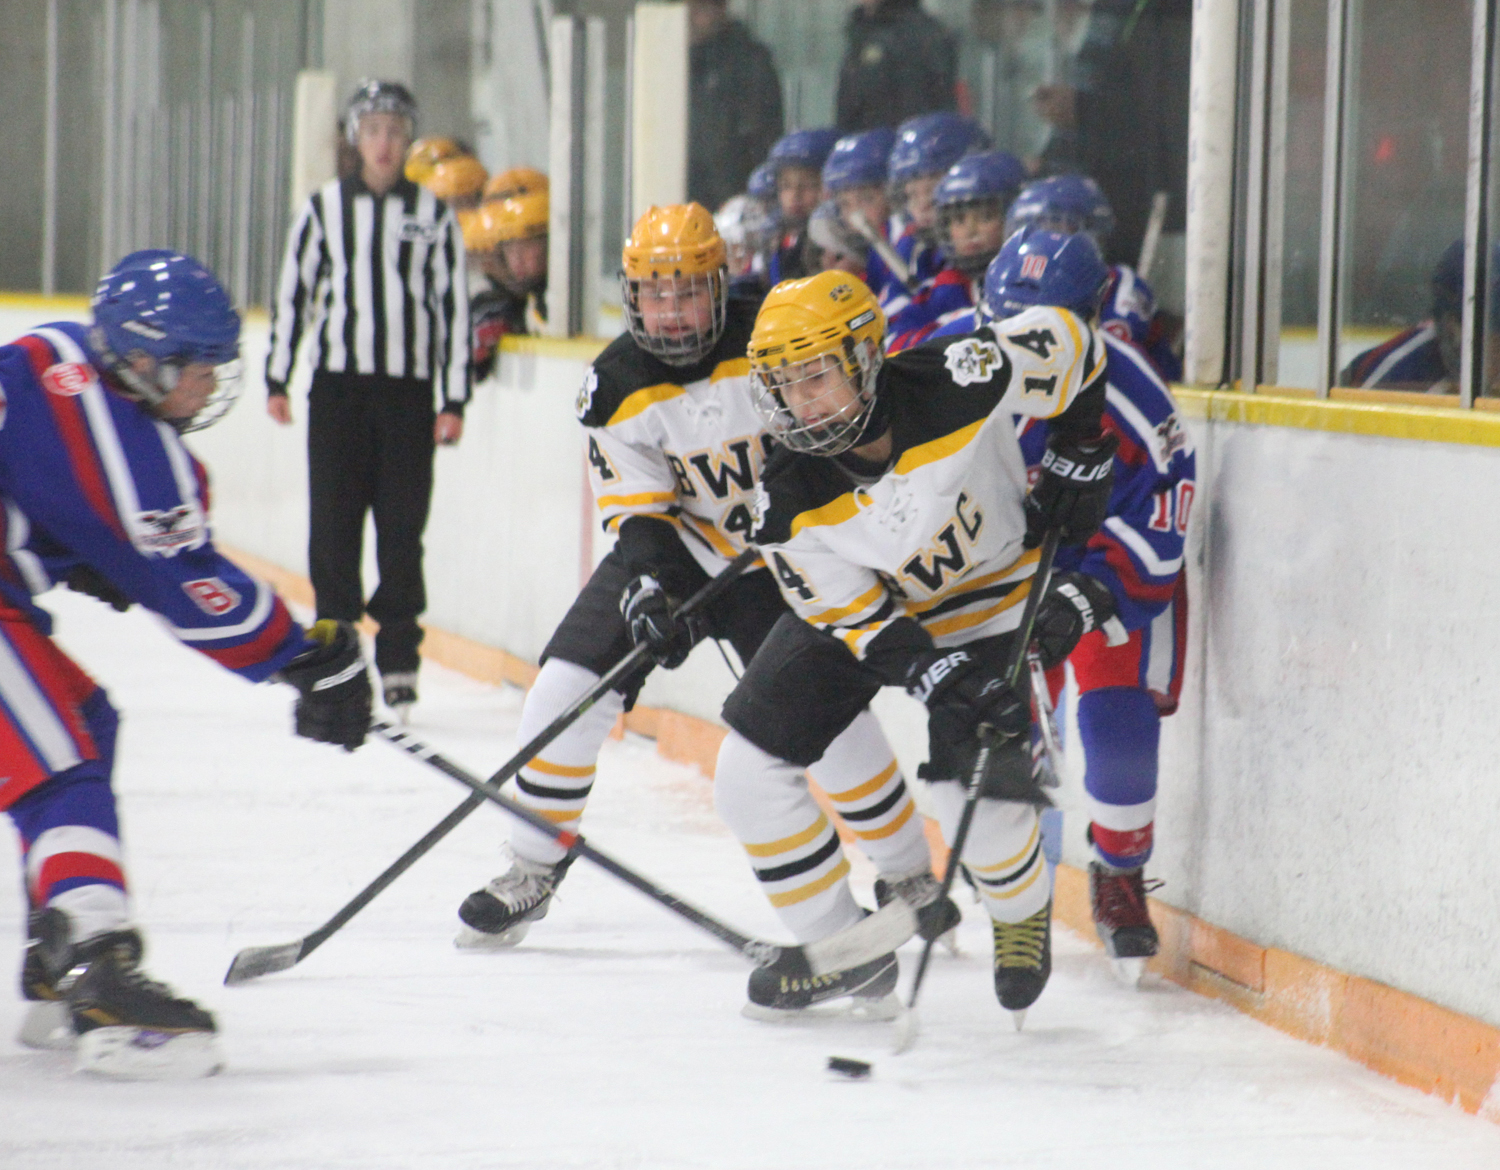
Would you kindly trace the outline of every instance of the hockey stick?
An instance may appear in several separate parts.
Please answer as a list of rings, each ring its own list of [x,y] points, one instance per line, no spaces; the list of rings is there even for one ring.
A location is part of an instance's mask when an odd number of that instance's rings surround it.
[[[276,946],[246,948],[237,953],[224,978],[225,985],[235,985],[263,975],[289,969],[306,958],[479,807],[486,797],[476,790],[325,923],[299,940]],[[602,696],[641,666],[649,658],[649,647],[638,645],[598,681],[594,686],[522,748],[487,781],[496,787],[513,775],[597,702]],[[753,548],[742,552],[721,572],[705,584],[677,612],[684,614],[696,611],[714,600],[755,561],[759,553]]]
[[[869,244],[908,293],[916,291],[911,287],[912,275],[906,264],[892,246],[870,222],[863,212],[857,208],[852,210],[847,218],[849,223]]]
[[[1007,684],[1014,690],[1023,672],[1037,612],[1050,582],[1053,563],[1060,541],[1058,529],[1047,531],[1042,544],[1038,563],[1016,632],[1016,638],[1006,670]],[[947,898],[953,885],[980,796],[992,749],[1001,742],[994,729],[986,724],[979,728],[980,748],[968,781],[962,813],[955,832],[937,901]],[[905,1010],[898,1020],[895,1053],[904,1052],[914,1043],[918,1029],[916,1005],[936,939],[926,939],[923,947]]]
[[[562,829],[484,783],[431,748],[388,723],[377,721],[370,730],[395,746],[470,788],[475,795],[489,800],[567,849],[570,856],[582,856],[729,946],[756,965],[795,978],[829,974],[863,963],[894,950],[914,935],[917,923],[913,909],[899,897],[852,927],[820,941],[802,946],[785,946],[749,937],[687,902],[593,846],[580,835]]]
[[[1055,788],[1061,785],[1063,762],[1060,740],[1049,688],[1039,655],[1033,650],[1028,649],[1027,661],[1033,697],[1036,708],[1048,773],[1043,782],[1045,787]]]

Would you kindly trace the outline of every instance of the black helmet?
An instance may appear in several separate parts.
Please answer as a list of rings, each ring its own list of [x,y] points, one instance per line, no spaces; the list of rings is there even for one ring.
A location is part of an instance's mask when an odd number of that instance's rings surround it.
[[[380,112],[400,115],[408,120],[412,137],[415,137],[417,125],[417,104],[410,91],[403,85],[397,82],[370,79],[361,82],[347,104],[345,112],[345,128],[348,141],[352,144],[357,142],[359,120],[367,114]]]

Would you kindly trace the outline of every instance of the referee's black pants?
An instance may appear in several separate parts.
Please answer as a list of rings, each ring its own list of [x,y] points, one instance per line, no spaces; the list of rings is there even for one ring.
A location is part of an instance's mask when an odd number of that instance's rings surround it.
[[[422,631],[416,620],[426,607],[422,537],[429,512],[433,478],[435,408],[430,381],[372,375],[351,375],[319,371],[314,375],[309,400],[308,440],[310,504],[309,567],[319,618],[358,621],[366,611],[378,623],[375,662],[380,673],[416,671]],[[361,578],[362,543],[366,511],[373,513],[379,584],[366,605]]]

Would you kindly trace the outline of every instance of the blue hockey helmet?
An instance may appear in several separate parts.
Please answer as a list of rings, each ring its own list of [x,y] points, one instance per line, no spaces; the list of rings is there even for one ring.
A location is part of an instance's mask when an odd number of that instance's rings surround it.
[[[773,145],[767,159],[775,173],[788,166],[803,166],[820,173],[840,134],[836,128],[825,127],[796,130],[786,134]]]
[[[986,131],[974,120],[952,112],[945,111],[914,116],[901,123],[889,157],[888,176],[891,183],[898,186],[921,175],[942,174],[965,155],[989,149],[992,141]]]
[[[776,168],[773,162],[768,160],[758,165],[750,174],[747,183],[746,193],[752,198],[764,202],[774,202],[776,195]]]
[[[886,126],[839,138],[823,166],[822,175],[824,185],[831,193],[858,186],[883,185],[887,182],[889,156],[895,141],[895,133]]]
[[[1094,179],[1079,175],[1060,175],[1036,181],[1024,187],[1012,205],[1007,222],[1007,232],[1013,232],[1024,226],[1034,226],[1066,234],[1085,231],[1101,246],[1115,226],[1115,218],[1107,197]]]
[[[949,168],[934,190],[933,201],[938,208],[961,203],[984,200],[1000,200],[1008,205],[1029,178],[1025,166],[1015,155],[1003,150],[992,150],[963,157]]]
[[[1086,233],[1065,234],[1034,227],[1021,228],[1009,238],[989,266],[985,278],[979,314],[988,321],[1007,318],[1038,304],[1066,308],[1090,320],[1097,315],[1108,278],[1108,268],[1092,238]]]
[[[199,430],[223,416],[237,396],[240,319],[221,283],[194,258],[168,249],[149,249],[128,254],[98,282],[92,301],[93,322],[88,335],[89,345],[102,366],[127,393],[154,409],[175,390],[182,368],[193,363],[216,366],[216,389],[204,407],[190,418],[168,420],[181,431]]]

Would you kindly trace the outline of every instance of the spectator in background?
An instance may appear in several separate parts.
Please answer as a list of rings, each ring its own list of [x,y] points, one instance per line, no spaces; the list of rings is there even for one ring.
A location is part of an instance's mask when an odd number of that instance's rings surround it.
[[[1107,245],[1106,260],[1113,264],[1136,264],[1155,191],[1167,191],[1169,199],[1164,231],[1185,231],[1189,76],[1192,0],[1095,0],[1082,45],[1070,66],[1068,83],[1039,87],[1034,98],[1038,114],[1054,128],[1040,160],[1044,174],[1083,173],[1097,179],[1113,208],[1118,225]]]
[[[926,112],[956,108],[957,52],[955,37],[940,21],[923,11],[919,0],[860,0],[850,14],[846,30],[847,44],[840,70],[837,97],[837,124],[847,133],[884,126],[894,127],[912,116]]]
[[[714,210],[732,197],[744,191],[751,171],[783,133],[781,85],[769,48],[754,39],[746,25],[727,15],[725,0],[688,0],[690,39],[690,78],[688,198]]]

